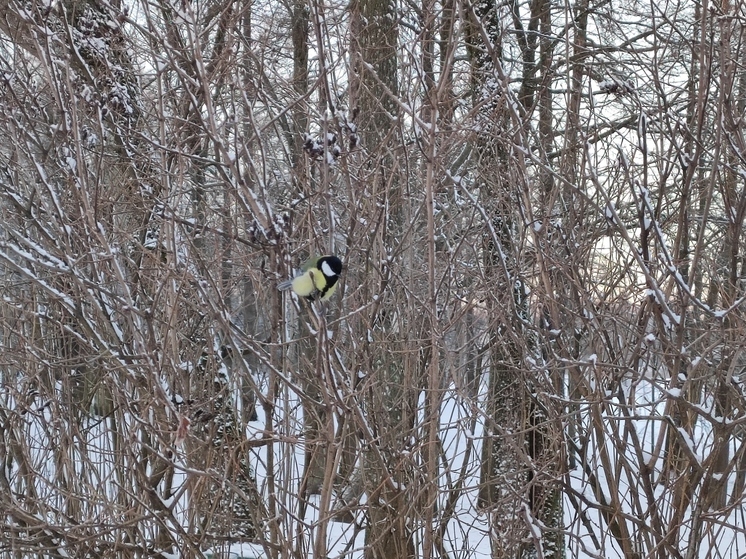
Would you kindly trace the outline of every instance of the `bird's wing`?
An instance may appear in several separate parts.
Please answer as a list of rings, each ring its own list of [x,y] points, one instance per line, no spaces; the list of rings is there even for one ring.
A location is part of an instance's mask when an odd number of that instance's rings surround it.
[[[316,268],[318,261],[320,257],[312,257],[307,260],[301,265],[301,273],[307,272],[309,270]]]

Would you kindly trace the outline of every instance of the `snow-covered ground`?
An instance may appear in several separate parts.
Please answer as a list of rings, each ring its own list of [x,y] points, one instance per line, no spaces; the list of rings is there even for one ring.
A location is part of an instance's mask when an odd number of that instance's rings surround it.
[[[575,559],[624,559],[624,553],[609,526],[608,507],[614,490],[622,506],[623,520],[633,539],[653,542],[646,551],[655,550],[655,536],[646,531],[657,514],[665,529],[671,529],[673,480],[662,478],[661,428],[668,423],[667,405],[681,394],[648,377],[623,383],[624,400],[636,402],[620,413],[623,404],[616,396],[577,407],[580,430],[587,437],[584,456],[579,456],[565,478],[569,486],[564,501],[564,522],[567,557]],[[318,495],[310,497],[303,519],[293,515],[300,510],[298,495],[304,460],[302,408],[297,394],[288,388],[279,401],[272,427],[278,443],[272,445],[275,467],[271,477],[267,470],[269,446],[255,446],[250,452],[259,491],[266,500],[273,487],[281,516],[276,523],[291,550],[303,550],[311,559],[319,535],[325,533],[328,558],[362,559],[365,547],[364,496],[354,524],[319,516],[322,504]],[[484,424],[473,401],[451,386],[446,392],[441,406],[439,438],[442,445],[439,510],[444,510],[449,489],[461,487],[453,515],[447,523],[443,543],[450,559],[488,559],[491,555],[492,515],[476,509]],[[36,490],[40,498],[61,499],[53,480],[62,479],[60,468],[73,466],[78,482],[88,488],[116,486],[116,449],[112,447],[108,423],[91,418],[66,464],[50,460],[48,453],[59,423],[48,405],[27,419],[25,434],[31,455],[30,461],[40,481]],[[727,478],[729,507],[722,511],[702,510],[699,505],[704,485],[696,486],[676,531],[677,540],[666,544],[686,559],[746,558],[746,515],[742,496],[734,495],[734,474]],[[699,416],[690,435],[683,429],[679,433],[697,467],[707,469],[714,442],[712,425]],[[173,493],[180,496],[171,504],[175,517],[187,526],[188,493],[178,489],[187,482],[189,468],[177,454]],[[267,554],[262,544],[234,543],[206,551],[205,557],[262,558]],[[262,406],[257,407],[258,419],[248,424],[248,439],[265,438],[267,421]],[[592,405],[601,418],[601,431],[594,430]],[[540,534],[543,527],[537,521],[530,527]],[[692,554],[694,537],[699,538],[697,554]],[[731,460],[737,450],[735,437],[731,449]],[[5,401],[12,409],[16,404],[12,397]],[[415,536],[420,542],[422,534],[415,529]],[[96,510],[86,510],[87,515],[95,516]],[[604,464],[601,449],[610,462]],[[657,481],[645,486],[645,478]],[[9,471],[11,480],[19,472]],[[701,406],[704,417],[709,408]],[[113,496],[102,501],[113,502]]]

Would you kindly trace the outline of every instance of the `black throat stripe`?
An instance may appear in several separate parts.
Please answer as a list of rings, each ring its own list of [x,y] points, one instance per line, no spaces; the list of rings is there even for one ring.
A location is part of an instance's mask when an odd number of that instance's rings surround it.
[[[314,300],[323,298],[328,292],[336,283],[338,279],[338,276],[333,276],[331,277],[325,277],[326,283],[322,290],[318,290],[310,296],[309,295],[309,299]]]

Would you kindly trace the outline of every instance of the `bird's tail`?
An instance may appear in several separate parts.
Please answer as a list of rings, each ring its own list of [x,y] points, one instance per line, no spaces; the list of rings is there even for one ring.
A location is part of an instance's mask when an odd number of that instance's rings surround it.
[[[282,282],[277,285],[278,290],[283,291],[290,289],[292,285],[292,280],[287,280]]]

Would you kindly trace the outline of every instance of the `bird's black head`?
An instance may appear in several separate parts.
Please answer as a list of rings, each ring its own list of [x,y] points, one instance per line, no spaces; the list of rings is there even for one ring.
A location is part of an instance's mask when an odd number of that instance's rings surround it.
[[[335,277],[341,275],[343,266],[342,261],[336,256],[331,255],[329,256],[324,256],[319,259],[317,263],[317,268],[321,270],[325,277]]]

